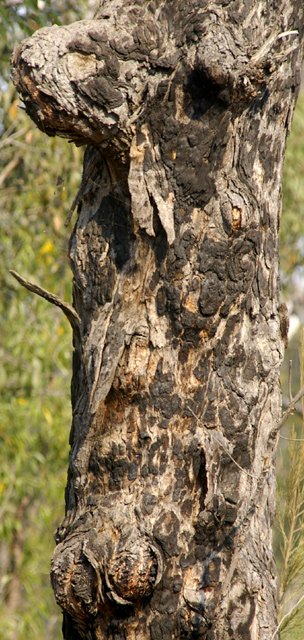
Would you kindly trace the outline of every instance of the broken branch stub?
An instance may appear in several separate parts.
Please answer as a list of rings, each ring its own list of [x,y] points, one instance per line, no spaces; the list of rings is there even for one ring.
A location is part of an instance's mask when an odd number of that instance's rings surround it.
[[[276,630],[276,581],[271,544],[271,528],[274,511],[274,428],[280,417],[279,371],[285,340],[278,272],[278,234],[282,167],[285,142],[300,76],[301,2],[279,2],[275,12],[271,3],[222,2],[113,0],[103,3],[96,19],[38,31],[15,50],[12,76],[30,116],[47,135],[60,135],[86,147],[82,185],[75,199],[79,214],[70,240],[70,258],[74,276],[73,303],[80,320],[80,337],[75,340],[72,388],[73,420],[65,518],[56,535],[57,547],[52,560],[52,581],[56,598],[64,613],[65,638],[165,640],[176,638],[267,639]]]

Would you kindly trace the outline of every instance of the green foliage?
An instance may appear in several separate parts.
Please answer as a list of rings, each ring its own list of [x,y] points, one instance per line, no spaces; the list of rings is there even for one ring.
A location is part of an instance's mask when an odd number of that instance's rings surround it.
[[[278,569],[279,587],[280,630],[282,640],[303,640],[304,612],[304,441],[304,419],[295,413],[288,421],[282,431],[285,437],[291,438],[289,445],[283,440],[279,441],[277,508],[277,519],[274,531],[274,546]],[[287,142],[283,182],[283,209],[280,235],[281,245],[280,250],[283,284],[287,298],[294,298],[293,283],[296,277],[303,277],[304,251],[304,185],[302,177],[304,169],[304,92],[301,91],[295,112],[290,136]],[[292,358],[292,379],[291,390],[293,397],[303,384],[304,358],[304,337],[300,346],[296,336],[287,351],[281,377],[282,381],[283,394],[287,395],[288,383],[288,360]]]
[[[4,132],[0,141],[0,173],[1,233],[0,249],[1,323],[0,356],[2,365],[0,375],[1,411],[0,438],[0,530],[2,569],[2,590],[0,596],[1,638],[11,640],[18,629],[18,640],[49,638],[58,637],[60,612],[56,610],[48,578],[50,557],[54,546],[53,533],[63,516],[64,490],[68,460],[68,436],[71,419],[69,388],[71,369],[71,331],[66,319],[57,308],[23,290],[7,271],[12,268],[31,280],[36,281],[66,300],[71,301],[71,275],[68,268],[67,247],[69,232],[63,225],[81,178],[81,151],[59,139],[47,140],[37,131],[14,102],[4,120]],[[52,633],[45,631],[51,620],[57,620]],[[64,182],[58,187],[58,170]]]
[[[283,283],[288,284],[294,275],[303,269],[304,261],[304,183],[303,179],[304,171],[304,91],[301,90],[295,112],[290,136],[287,142],[283,180],[283,209],[280,234],[280,250],[281,264],[283,276]]]
[[[285,431],[290,439],[286,448],[287,441],[281,440],[279,450],[281,461],[281,469],[278,479],[277,502],[277,515],[274,536],[278,569],[279,587],[278,595],[280,615],[280,630],[282,640],[303,640],[304,612],[304,421],[297,419],[297,429],[294,424]],[[299,351],[300,369],[300,385],[303,386],[304,378],[304,331],[302,331],[302,338]]]
[[[80,0],[76,3],[72,0],[0,0],[0,75],[8,79],[9,73],[8,63],[14,47],[17,42],[29,36],[38,29],[53,24],[67,24],[82,19],[89,3],[88,0]]]
[[[277,523],[280,539],[280,546],[277,556],[280,585],[279,586],[279,598],[280,614],[282,619],[281,630],[282,640],[302,640],[303,636],[304,615],[303,602],[301,601],[302,607],[297,605],[304,593],[304,442],[291,441],[288,449],[289,471],[277,492]],[[292,439],[296,438],[296,430],[292,429],[290,435]]]
[[[3,91],[0,97],[0,305],[1,323],[0,346],[0,385],[1,407],[0,436],[0,595],[1,639],[6,640],[54,640],[61,637],[61,614],[55,603],[49,580],[49,563],[54,546],[53,533],[64,516],[64,493],[68,461],[68,439],[71,420],[70,385],[72,349],[70,326],[60,310],[22,289],[9,273],[9,269],[14,269],[28,279],[38,283],[66,300],[71,302],[71,275],[68,264],[67,251],[70,231],[63,226],[81,179],[82,151],[60,139],[43,136],[19,107],[19,101],[13,88],[2,82]],[[2,41],[2,60],[15,36],[24,37],[36,26],[29,22],[35,18],[37,1],[27,2],[26,14],[18,18],[15,7],[9,8],[7,3],[0,3],[0,21],[7,31]],[[35,20],[49,20],[52,12],[63,7],[71,11],[72,3],[49,3],[47,12]],[[13,10],[16,22],[10,20]]]

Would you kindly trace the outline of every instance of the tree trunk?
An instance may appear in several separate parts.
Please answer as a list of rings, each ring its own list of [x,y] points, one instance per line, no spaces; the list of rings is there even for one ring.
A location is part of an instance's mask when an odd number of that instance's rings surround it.
[[[78,216],[70,242],[70,259],[73,272],[74,348],[72,391],[73,418],[65,519],[57,531],[51,574],[56,600],[64,612],[64,639],[110,640],[233,639],[271,640],[276,628],[276,576],[271,535],[274,512],[275,454],[281,399],[278,378],[288,323],[279,292],[278,245],[283,154],[300,79],[303,20],[303,0],[224,0],[211,2],[206,0],[106,0],[94,20],[40,30],[16,49],[13,60],[13,78],[30,116],[43,131],[86,145],[82,183],[72,207],[78,206]]]

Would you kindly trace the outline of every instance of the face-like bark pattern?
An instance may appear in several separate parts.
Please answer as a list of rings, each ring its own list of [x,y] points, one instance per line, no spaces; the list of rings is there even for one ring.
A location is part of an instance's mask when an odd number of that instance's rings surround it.
[[[275,427],[280,414],[278,374],[283,352],[284,311],[279,301],[278,272],[278,234],[282,162],[286,137],[300,77],[300,47],[303,24],[302,2],[244,0],[206,1],[105,1],[95,20],[42,30],[20,45],[14,55],[13,79],[33,120],[49,135],[60,135],[87,146],[76,224],[71,238],[70,255],[74,278],[74,305],[81,319],[80,335],[74,335],[73,420],[65,519],[57,533],[57,544],[52,563],[52,580],[57,600],[65,612],[65,638],[150,640],[193,639],[270,639],[276,624],[276,581],[271,542],[271,527],[274,509],[274,467]]]

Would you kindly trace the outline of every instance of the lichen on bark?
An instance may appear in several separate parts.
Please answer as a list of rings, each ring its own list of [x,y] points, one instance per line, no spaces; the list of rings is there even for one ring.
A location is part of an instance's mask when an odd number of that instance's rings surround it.
[[[284,149],[300,78],[303,25],[303,2],[229,1],[110,0],[102,4],[95,19],[41,30],[15,49],[12,76],[30,116],[43,131],[86,145],[82,183],[77,198],[78,214],[70,242],[74,307],[81,321],[79,333],[75,333],[72,390],[73,421],[65,519],[57,531],[51,576],[56,598],[64,613],[64,637],[92,639],[169,640],[174,638],[247,639],[269,640],[276,626],[276,575],[271,544],[271,528],[274,512],[276,427],[281,411],[278,378],[283,349],[278,263],[278,234]]]

